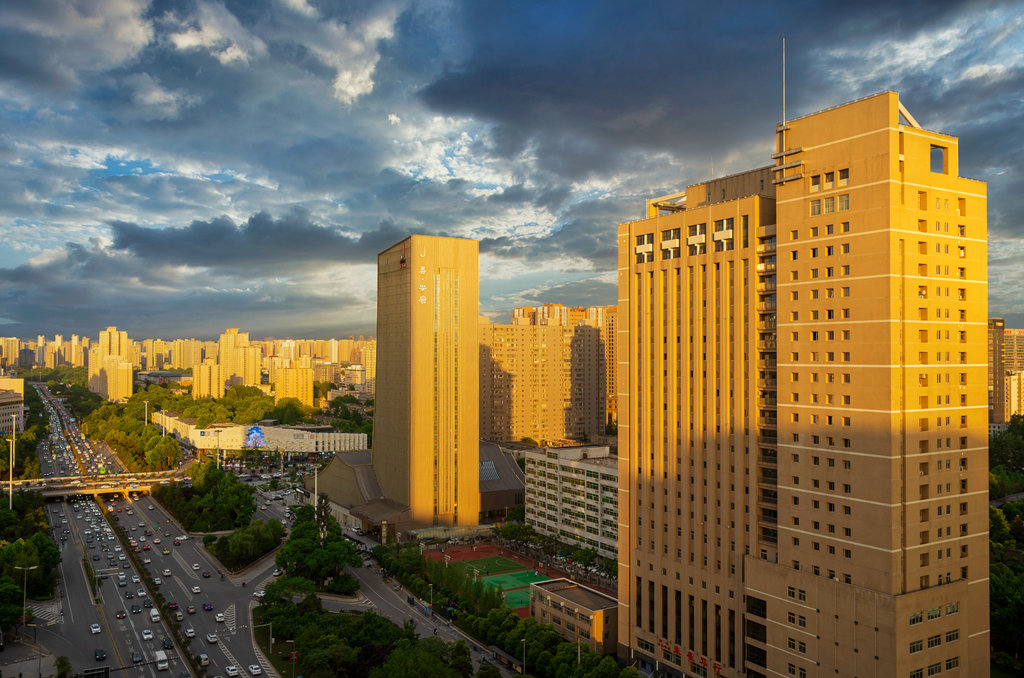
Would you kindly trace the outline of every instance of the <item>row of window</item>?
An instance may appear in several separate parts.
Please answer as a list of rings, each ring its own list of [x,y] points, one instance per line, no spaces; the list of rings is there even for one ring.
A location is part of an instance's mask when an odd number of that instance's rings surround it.
[[[850,198],[849,194],[843,194],[836,196],[831,196],[820,199],[815,199],[810,201],[810,216],[819,216],[823,214],[830,214],[837,211],[841,212],[850,210]]]
[[[942,673],[943,662],[937,662],[927,667],[927,676],[933,676]],[[954,670],[960,666],[959,656],[946,659],[945,664],[946,670]],[[921,678],[925,675],[924,670],[919,668],[910,672],[910,678]]]
[[[824,172],[823,174],[811,175],[809,178],[809,192],[817,192],[821,190],[831,190],[837,187],[846,187],[849,183],[849,168],[834,171]]]
[[[915,625],[921,623],[926,620],[933,620],[942,617],[943,607],[938,605],[923,612],[919,611],[909,614],[909,625]],[[959,601],[949,603],[945,604],[945,615],[951,615],[959,613]]]

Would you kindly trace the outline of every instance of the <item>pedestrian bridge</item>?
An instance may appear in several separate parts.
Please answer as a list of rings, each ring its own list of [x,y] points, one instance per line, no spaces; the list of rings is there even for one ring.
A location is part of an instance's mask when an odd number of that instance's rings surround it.
[[[92,476],[72,476],[41,479],[15,480],[12,484],[0,481],[0,487],[9,491],[9,485],[13,485],[13,490],[29,490],[38,492],[46,498],[58,498],[86,494],[98,495],[105,494],[121,494],[127,497],[132,493],[146,493],[151,491],[153,485],[168,482],[185,476],[183,468],[172,471],[128,473],[127,474]]]

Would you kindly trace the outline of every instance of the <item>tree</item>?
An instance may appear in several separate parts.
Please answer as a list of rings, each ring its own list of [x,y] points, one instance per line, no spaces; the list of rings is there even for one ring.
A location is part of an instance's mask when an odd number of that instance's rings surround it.
[[[58,678],[66,678],[71,674],[72,670],[71,664],[68,658],[62,655],[57,657],[55,661],[55,669],[56,669]]]

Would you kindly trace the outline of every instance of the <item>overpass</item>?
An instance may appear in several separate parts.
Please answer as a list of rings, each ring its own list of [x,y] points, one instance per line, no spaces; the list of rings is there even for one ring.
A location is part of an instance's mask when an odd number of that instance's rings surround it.
[[[186,466],[172,471],[144,472],[99,476],[70,476],[42,479],[15,480],[12,485],[19,490],[30,490],[38,492],[46,498],[64,497],[83,494],[122,494],[127,497],[131,493],[142,493],[151,491],[153,485],[183,477]],[[0,488],[8,491],[8,482],[0,481]]]

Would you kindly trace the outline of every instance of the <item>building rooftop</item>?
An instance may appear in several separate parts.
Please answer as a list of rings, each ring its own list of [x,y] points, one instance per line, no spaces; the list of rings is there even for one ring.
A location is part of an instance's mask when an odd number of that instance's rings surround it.
[[[531,584],[537,588],[555,594],[571,603],[590,610],[598,610],[611,609],[617,607],[617,600],[592,589],[586,587],[564,578]]]

